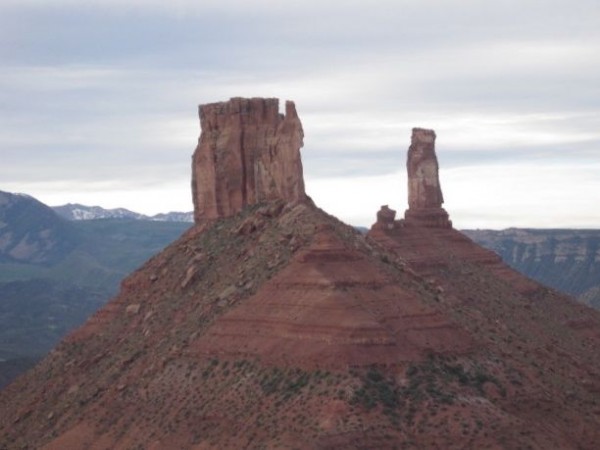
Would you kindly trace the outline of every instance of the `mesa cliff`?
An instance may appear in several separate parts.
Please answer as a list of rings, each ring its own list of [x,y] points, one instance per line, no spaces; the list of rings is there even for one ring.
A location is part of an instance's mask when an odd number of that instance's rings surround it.
[[[233,98],[228,101],[199,106],[201,133],[198,145],[194,153],[192,167],[192,186],[195,221],[231,216],[247,206],[266,201],[280,199],[287,202],[300,201],[306,198],[304,186],[300,149],[303,145],[303,130],[293,102],[287,101],[285,105],[285,115],[279,114],[279,99]]]
[[[0,447],[10,449],[154,449],[289,448],[314,449],[527,448],[596,449],[600,433],[600,314],[511,270],[493,252],[483,249],[453,228],[441,206],[443,202],[431,132],[416,131],[409,160],[410,214],[397,222],[394,211],[384,207],[377,215],[377,223],[366,237],[305,200],[300,163],[301,127],[290,102],[285,117],[279,116],[273,100],[237,99],[201,108],[202,135],[194,160],[193,189],[196,207],[196,226],[122,282],[120,294],[68,337],[44,361],[0,392]]]
[[[477,243],[499,254],[505,262],[513,268],[545,285],[556,289],[573,296],[585,304],[600,309],[600,230],[562,229],[525,229],[511,228],[503,230],[462,230],[462,232]]]

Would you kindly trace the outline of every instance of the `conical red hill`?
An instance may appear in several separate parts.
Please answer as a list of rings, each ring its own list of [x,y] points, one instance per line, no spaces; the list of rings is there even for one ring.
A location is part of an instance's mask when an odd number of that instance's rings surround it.
[[[392,366],[425,359],[429,353],[457,355],[467,353],[473,345],[472,338],[423,300],[417,284],[408,276],[399,276],[371,255],[362,241],[355,236],[351,236],[359,248],[352,247],[337,235],[332,224],[323,224],[315,232],[311,243],[296,252],[284,268],[261,286],[256,293],[238,307],[221,316],[209,331],[192,344],[201,353],[228,355],[232,357],[258,358],[271,364],[291,365],[309,368],[344,369],[351,366],[381,365]],[[311,214],[303,210],[301,214]]]
[[[232,209],[214,210],[218,217],[201,217],[196,226],[124,281],[120,294],[55,349],[39,365],[0,392],[0,449],[194,449],[281,448],[324,449],[383,448],[526,448],[595,449],[600,438],[600,314],[509,270],[495,255],[480,248],[451,228],[418,224],[402,226],[388,208],[378,215],[380,222],[366,237],[315,207],[309,200],[279,195],[274,199],[239,205]]]
[[[393,422],[384,416],[387,425],[373,433],[364,431],[365,423],[381,422],[381,406],[372,411],[370,398],[382,405],[369,384],[367,398],[360,393],[368,373],[380,378],[398,414],[402,401],[393,373],[402,374],[414,364],[426,364],[434,353],[457,357],[471,353],[474,343],[465,331],[435,309],[435,292],[423,290],[418,278],[371,247],[359,233],[309,204],[286,205],[279,201],[250,208],[234,216],[193,229],[125,281],[120,295],[69,337],[37,367],[1,393],[0,434],[10,447],[119,449],[139,445],[149,448],[234,448],[259,446],[269,442],[301,447],[371,445],[384,442],[390,429],[394,439],[404,440],[405,432],[393,431]]]

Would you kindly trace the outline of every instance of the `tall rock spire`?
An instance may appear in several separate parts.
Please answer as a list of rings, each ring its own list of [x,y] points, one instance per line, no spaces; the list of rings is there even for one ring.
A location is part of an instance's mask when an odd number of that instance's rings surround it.
[[[408,198],[409,208],[405,213],[405,222],[407,226],[418,226],[448,228],[452,226],[447,212],[441,206],[444,201],[438,174],[439,169],[435,149],[435,140],[436,136],[434,131],[420,128],[413,128],[411,142],[408,152],[407,162],[408,182]]]
[[[192,188],[195,222],[229,216],[241,211],[246,206],[269,200],[280,199],[291,202],[306,199],[299,148],[303,147],[303,130],[293,102],[287,101],[285,107],[285,115],[279,113],[279,100],[274,98],[233,98],[228,101],[199,106],[201,133],[198,145],[193,156],[192,171]]]

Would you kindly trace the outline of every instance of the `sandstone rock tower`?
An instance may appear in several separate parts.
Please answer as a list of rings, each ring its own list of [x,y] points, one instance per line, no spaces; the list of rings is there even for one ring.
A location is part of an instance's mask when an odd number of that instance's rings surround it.
[[[407,161],[408,183],[408,199],[409,207],[405,212],[405,219],[395,221],[396,211],[384,205],[377,214],[377,221],[373,226],[373,230],[391,230],[406,227],[444,228],[453,228],[447,212],[442,208],[443,198],[438,174],[439,170],[437,158],[435,152],[435,140],[436,136],[434,131],[420,128],[413,128],[410,146],[408,150]]]
[[[303,130],[293,102],[287,101],[285,105],[285,115],[279,113],[279,100],[275,98],[233,98],[228,101],[199,106],[201,133],[198,145],[193,155],[192,172],[192,188],[195,222],[229,216],[242,210],[245,206],[268,200],[282,199],[289,202],[300,201],[306,198],[299,150],[303,145]]]
[[[405,213],[405,226],[418,226],[440,228],[450,228],[452,225],[447,212],[442,208],[443,198],[438,173],[439,169],[435,149],[435,140],[436,136],[434,131],[420,128],[413,128],[411,142],[408,152],[407,162],[408,182],[408,196],[409,208]]]

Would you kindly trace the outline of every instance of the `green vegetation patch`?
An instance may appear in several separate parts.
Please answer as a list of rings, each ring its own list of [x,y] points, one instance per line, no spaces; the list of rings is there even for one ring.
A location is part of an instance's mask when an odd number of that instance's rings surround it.
[[[454,404],[459,394],[466,389],[474,391],[474,395],[487,396],[484,387],[487,382],[496,386],[501,395],[506,395],[506,390],[497,378],[490,374],[481,366],[468,367],[456,361],[453,362],[445,358],[432,356],[423,362],[409,366],[402,377],[387,373],[384,369],[373,366],[367,368],[352,371],[352,375],[359,379],[360,384],[349,401],[351,405],[369,409],[381,407],[386,415],[395,423],[402,418],[410,424],[422,404],[426,403],[434,409],[441,406]]]

